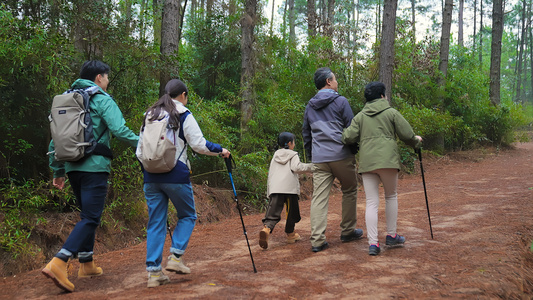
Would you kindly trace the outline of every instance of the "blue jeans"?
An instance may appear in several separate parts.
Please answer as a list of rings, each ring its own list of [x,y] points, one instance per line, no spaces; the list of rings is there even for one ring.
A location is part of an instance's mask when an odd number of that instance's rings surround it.
[[[107,181],[109,174],[104,172],[98,173],[74,171],[68,173],[69,180],[76,198],[77,204],[80,209],[80,216],[81,220],[77,223],[64,244],[60,252],[69,257],[79,257],[80,262],[85,262],[92,261],[93,250],[95,241],[95,231],[99,224],[103,210],[108,187]]]
[[[152,272],[161,270],[162,255],[166,236],[166,228],[168,205],[168,198],[172,202],[177,212],[178,222],[173,232],[170,252],[174,254],[181,255],[184,253],[194,228],[197,217],[196,213],[192,187],[192,184],[162,183],[144,183],[144,191],[147,202],[149,217],[147,229],[147,248],[146,261],[147,271]]]

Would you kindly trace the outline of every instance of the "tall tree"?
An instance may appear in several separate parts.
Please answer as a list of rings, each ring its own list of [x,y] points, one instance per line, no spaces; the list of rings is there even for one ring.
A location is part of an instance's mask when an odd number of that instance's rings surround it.
[[[459,0],[458,19],[458,44],[460,47],[464,47],[464,37],[463,39],[464,33],[464,29],[463,31],[464,23],[463,17],[464,9],[464,0]]]
[[[530,99],[531,103],[529,104],[533,104],[533,15],[532,11],[533,1],[530,1],[529,18],[529,25],[530,23],[529,30],[529,44],[528,42],[530,53],[530,58],[529,56],[530,62],[530,90],[529,95],[530,93]]]
[[[480,69],[482,65],[483,41],[483,0],[480,0],[480,21],[479,40],[480,44],[479,51],[479,55]]]
[[[442,76],[439,80],[439,84],[441,87],[445,87],[447,74],[449,55],[450,38],[453,6],[453,0],[445,0],[442,18],[442,27],[440,43],[439,68],[439,70],[442,74]]]
[[[493,0],[492,25],[491,59],[490,72],[490,78],[489,97],[492,104],[496,106],[500,105],[501,98],[500,91],[501,55],[501,51],[503,31],[503,5],[502,0]]]
[[[334,36],[333,35],[333,27],[334,17],[335,9],[334,11],[335,5],[335,0],[328,0],[327,3],[327,12],[325,30],[325,34],[330,37]]]
[[[308,36],[311,37],[317,36],[316,35],[317,20],[315,4],[315,0],[307,0],[307,12],[308,32]]]
[[[153,30],[154,44],[156,45],[160,45],[161,43],[161,24],[163,9],[164,0],[153,0],[152,5],[152,11],[153,13],[152,17],[153,21]]]
[[[273,35],[273,22],[275,14],[275,2],[274,0],[270,0],[272,1],[271,16],[269,32],[269,35],[272,39]]]
[[[255,94],[253,82],[255,75],[255,57],[254,48],[255,40],[254,31],[256,23],[257,5],[257,0],[245,0],[245,9],[244,14],[241,20],[241,28],[242,32],[241,43],[241,89],[242,93],[241,112],[241,134],[246,132],[248,128],[248,124],[252,117],[253,109],[255,102]]]
[[[522,79],[522,68],[524,57],[524,46],[525,40],[527,36],[526,21],[526,7],[527,5],[526,0],[522,0],[522,6],[521,29],[519,42],[519,46],[516,73],[516,101],[521,101],[521,95],[522,85],[521,87]]]
[[[475,54],[476,46],[476,34],[477,10],[477,0],[474,0],[474,9],[473,18],[474,16],[473,23],[473,46],[474,52]]]
[[[294,5],[294,0],[287,0],[289,9],[288,11],[289,21],[289,42],[291,45],[295,45],[296,43],[295,23],[295,17],[296,19]]]
[[[413,44],[416,44],[416,0],[411,0],[411,16],[412,28]]]
[[[166,84],[170,79],[179,77],[179,68],[176,60],[179,48],[179,33],[180,7],[179,0],[164,0],[161,25],[161,44],[160,49],[162,64],[160,72],[160,96],[164,95],[165,91],[164,89]]]
[[[382,33],[380,49],[379,80],[384,83],[386,87],[386,95],[390,103],[392,94],[392,77],[394,66],[394,58],[395,54],[394,49],[397,4],[397,0],[384,0],[383,18],[382,27]]]

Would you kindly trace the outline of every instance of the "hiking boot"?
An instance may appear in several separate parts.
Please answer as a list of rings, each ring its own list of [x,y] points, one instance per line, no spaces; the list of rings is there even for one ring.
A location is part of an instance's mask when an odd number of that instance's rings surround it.
[[[369,246],[369,255],[374,256],[378,255],[380,253],[380,249],[379,244],[375,245],[375,244]]]
[[[97,267],[94,263],[94,261],[84,263],[80,263],[80,268],[78,274],[78,278],[90,277],[93,276],[99,276],[103,274],[103,271],[101,267]]]
[[[182,259],[177,257],[173,254],[171,254],[168,258],[167,265],[165,269],[168,271],[170,271],[174,272],[178,274],[190,274],[191,272],[190,268],[184,265]]]
[[[404,244],[405,240],[405,237],[395,234],[395,236],[387,235],[386,238],[386,245],[391,246],[401,245]]]
[[[269,236],[271,232],[271,229],[265,226],[260,232],[259,237],[259,244],[261,248],[266,249],[268,248],[268,242]]]
[[[164,285],[170,283],[170,278],[161,271],[157,271],[155,272],[148,272],[148,276],[147,287],[150,288],[160,286],[160,285]]]
[[[342,243],[344,243],[354,241],[359,239],[362,238],[363,234],[363,230],[361,229],[355,229],[353,232],[347,235],[341,235],[340,238]]]
[[[297,241],[301,240],[301,236],[297,233],[293,232],[287,234],[287,243],[291,244],[296,242]]]
[[[49,278],[60,288],[68,292],[73,292],[75,287],[68,279],[67,267],[67,263],[59,258],[55,257],[46,265],[42,272],[45,276]]]

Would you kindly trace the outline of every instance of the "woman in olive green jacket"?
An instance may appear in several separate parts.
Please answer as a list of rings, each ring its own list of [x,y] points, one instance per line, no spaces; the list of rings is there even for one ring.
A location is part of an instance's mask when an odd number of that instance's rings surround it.
[[[348,144],[359,143],[359,171],[362,175],[366,198],[366,210],[365,214],[370,255],[377,255],[380,251],[378,236],[379,183],[383,183],[385,194],[387,230],[386,245],[393,246],[405,243],[405,237],[396,234],[398,208],[397,195],[397,189],[398,173],[400,169],[400,157],[397,144],[396,137],[413,147],[418,147],[422,140],[420,136],[415,135],[410,125],[399,112],[390,106],[385,94],[385,85],[380,82],[371,82],[365,88],[365,95],[366,103],[362,111],[353,118],[350,126],[344,130],[342,137],[343,143]]]

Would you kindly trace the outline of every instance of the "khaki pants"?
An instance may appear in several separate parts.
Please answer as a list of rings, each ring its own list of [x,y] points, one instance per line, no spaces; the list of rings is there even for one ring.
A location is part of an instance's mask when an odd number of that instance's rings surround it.
[[[342,194],[342,219],[340,224],[341,230],[341,235],[347,235],[354,231],[356,227],[357,184],[356,177],[355,157],[351,157],[347,159],[333,162],[321,163],[315,163],[313,166],[313,194],[310,213],[311,229],[311,235],[310,240],[313,247],[320,247],[326,240],[325,232],[327,225],[327,219],[329,196],[332,185],[335,178],[340,179]]]

